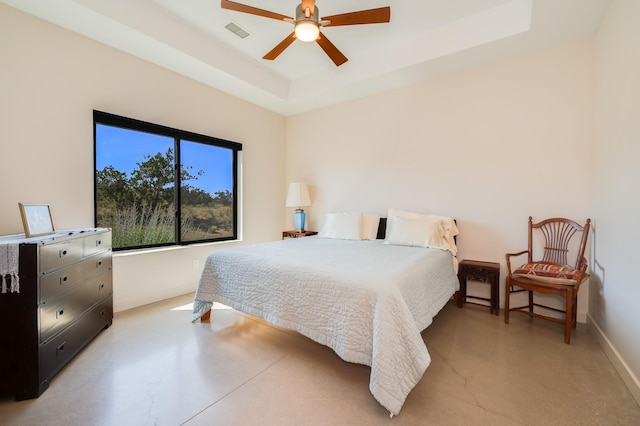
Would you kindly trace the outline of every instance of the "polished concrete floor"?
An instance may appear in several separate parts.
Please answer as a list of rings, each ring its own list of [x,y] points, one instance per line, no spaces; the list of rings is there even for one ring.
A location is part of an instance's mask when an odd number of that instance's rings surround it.
[[[506,326],[502,316],[489,315],[489,309],[467,304],[463,310],[451,304],[443,309],[423,335],[432,358],[431,366],[409,396],[399,416],[389,419],[388,413],[373,399],[368,389],[369,367],[345,363],[330,350],[295,333],[284,331],[230,309],[214,309],[210,322],[191,323],[190,294],[117,314],[112,327],[103,332],[51,381],[50,387],[39,399],[17,402],[7,398],[0,399],[0,425],[424,425],[640,425],[640,409],[587,328],[580,324],[570,346],[563,343],[562,326],[516,314]]]

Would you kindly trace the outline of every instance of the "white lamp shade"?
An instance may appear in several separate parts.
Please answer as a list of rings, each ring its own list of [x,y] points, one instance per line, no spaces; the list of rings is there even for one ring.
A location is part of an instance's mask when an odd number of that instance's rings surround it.
[[[307,186],[305,183],[291,183],[289,186],[286,203],[286,207],[299,207],[310,206],[311,204]]]

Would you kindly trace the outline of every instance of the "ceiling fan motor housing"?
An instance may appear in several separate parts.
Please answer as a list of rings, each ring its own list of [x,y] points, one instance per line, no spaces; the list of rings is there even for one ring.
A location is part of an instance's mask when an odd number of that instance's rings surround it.
[[[309,11],[308,14],[306,10],[302,10],[302,3],[296,7],[296,23],[305,20],[312,21],[318,24],[319,20],[319,14],[317,6],[314,6],[313,12]]]

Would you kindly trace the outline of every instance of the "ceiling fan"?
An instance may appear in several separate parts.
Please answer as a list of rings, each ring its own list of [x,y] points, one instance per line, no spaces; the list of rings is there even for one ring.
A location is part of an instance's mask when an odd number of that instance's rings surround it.
[[[294,24],[294,31],[262,58],[268,60],[274,60],[290,45],[297,39],[306,42],[315,41],[325,52],[336,65],[340,66],[348,60],[326,36],[320,32],[320,27],[352,25],[362,24],[385,23],[390,22],[390,7],[386,7],[352,12],[319,18],[319,11],[315,4],[315,0],[302,0],[301,4],[297,6],[295,19],[287,16],[246,5],[226,0],[221,0],[221,8],[284,21]]]

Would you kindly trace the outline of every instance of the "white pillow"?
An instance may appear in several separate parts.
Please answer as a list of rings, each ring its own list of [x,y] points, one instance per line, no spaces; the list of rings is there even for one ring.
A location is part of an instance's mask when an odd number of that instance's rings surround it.
[[[388,217],[386,230],[385,239],[391,234],[394,222],[392,219],[394,217],[413,218],[413,219],[426,217],[426,215],[397,209],[391,208],[388,210],[387,219]]]
[[[380,219],[380,215],[376,214],[362,214],[362,234],[361,236],[363,240],[376,240]]]
[[[449,250],[453,256],[457,256],[457,248],[454,237],[460,233],[452,217],[422,214],[397,209],[391,208],[388,211],[388,216],[386,236],[387,238],[393,231],[393,227],[394,221],[390,219],[395,216],[398,217],[412,219],[418,219],[429,218],[440,221],[443,235],[445,239],[444,249]]]
[[[400,216],[391,216],[388,220],[391,230],[386,234],[385,244],[423,247],[438,248],[446,251],[448,244],[445,238],[442,226],[442,220],[426,216],[409,218]]]
[[[353,240],[360,240],[362,233],[362,213],[358,212],[343,212],[339,213],[331,213],[325,215],[325,222],[321,231],[319,232],[318,236],[324,238],[344,239]]]

